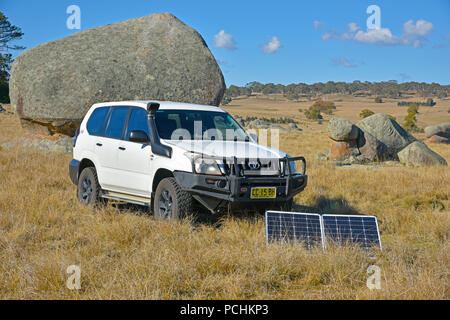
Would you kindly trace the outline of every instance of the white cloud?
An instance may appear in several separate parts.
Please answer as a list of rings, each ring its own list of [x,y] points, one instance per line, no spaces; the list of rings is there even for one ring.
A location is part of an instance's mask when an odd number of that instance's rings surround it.
[[[223,30],[221,30],[218,34],[214,35],[214,38],[215,42],[214,46],[220,48],[227,50],[234,50],[236,49],[236,45],[234,39],[232,35],[227,33]]]
[[[348,32],[342,34],[332,30],[324,34],[321,39],[325,40],[334,39],[344,41],[354,41],[367,44],[398,45],[411,46],[415,48],[421,47],[426,44],[428,36],[434,28],[433,23],[423,20],[418,20],[415,24],[413,20],[409,20],[403,24],[403,31],[402,35],[398,36],[393,35],[389,28],[371,29],[372,30],[363,31],[355,22],[347,24]]]
[[[321,21],[316,20],[314,21],[313,22],[315,31],[319,31],[321,28],[325,23]]]
[[[277,51],[282,47],[281,43],[276,36],[273,36],[270,41],[266,44],[263,45],[263,52],[269,54],[273,53]]]
[[[347,68],[352,68],[357,66],[358,65],[354,64],[347,59],[342,57],[338,58],[336,58],[332,60],[332,64],[335,66],[343,66]]]
[[[351,32],[352,33],[357,31],[361,29],[360,28],[357,24],[357,23],[352,22],[347,25],[349,32]]]

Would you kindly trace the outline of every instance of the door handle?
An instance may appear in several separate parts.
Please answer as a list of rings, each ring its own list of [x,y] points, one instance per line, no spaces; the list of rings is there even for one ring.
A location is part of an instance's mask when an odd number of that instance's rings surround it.
[[[119,147],[120,150],[125,150],[127,148],[123,147]]]
[[[96,145],[101,147],[102,145],[102,143],[96,143]]]

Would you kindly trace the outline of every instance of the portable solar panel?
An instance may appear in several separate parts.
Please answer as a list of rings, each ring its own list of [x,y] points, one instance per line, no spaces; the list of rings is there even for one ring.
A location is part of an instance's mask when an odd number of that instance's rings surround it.
[[[318,214],[290,212],[270,211],[266,211],[266,234],[268,243],[275,242],[286,241],[284,242],[297,241],[303,243],[308,249],[318,245],[323,246],[323,241],[320,217]]]
[[[373,216],[340,215],[322,215],[322,225],[324,237],[326,240],[330,239],[340,244],[351,243],[355,243],[360,244],[363,248],[368,249],[375,246],[381,247],[377,218]]]

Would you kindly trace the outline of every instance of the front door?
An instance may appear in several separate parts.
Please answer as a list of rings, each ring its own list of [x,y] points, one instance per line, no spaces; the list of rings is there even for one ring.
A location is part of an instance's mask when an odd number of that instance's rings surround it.
[[[148,125],[147,112],[145,109],[133,106],[123,140],[119,141],[118,150],[117,166],[120,168],[119,174],[121,182],[121,191],[125,193],[130,193],[148,197],[150,197],[151,193],[150,187],[151,183],[151,155],[152,157],[151,146],[147,143],[140,143],[128,141],[131,131],[137,130],[141,130],[147,133],[148,137],[150,135]]]

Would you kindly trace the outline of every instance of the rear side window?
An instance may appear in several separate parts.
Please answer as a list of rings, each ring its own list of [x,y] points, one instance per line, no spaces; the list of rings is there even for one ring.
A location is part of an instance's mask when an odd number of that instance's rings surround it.
[[[118,139],[122,137],[122,134],[126,119],[129,111],[129,107],[113,107],[111,113],[110,112],[110,117],[107,128],[106,129],[105,136],[107,137],[114,138]]]
[[[149,137],[150,137],[150,131],[149,133],[148,123],[147,112],[145,109],[139,108],[133,108],[128,124],[127,129],[126,135],[125,139],[128,140],[130,135],[131,131],[138,130],[142,130],[146,132]]]
[[[88,121],[87,126],[87,130],[89,134],[94,135],[101,135],[101,130],[102,130],[105,118],[109,110],[109,107],[99,107],[101,108],[96,108],[92,113]]]

